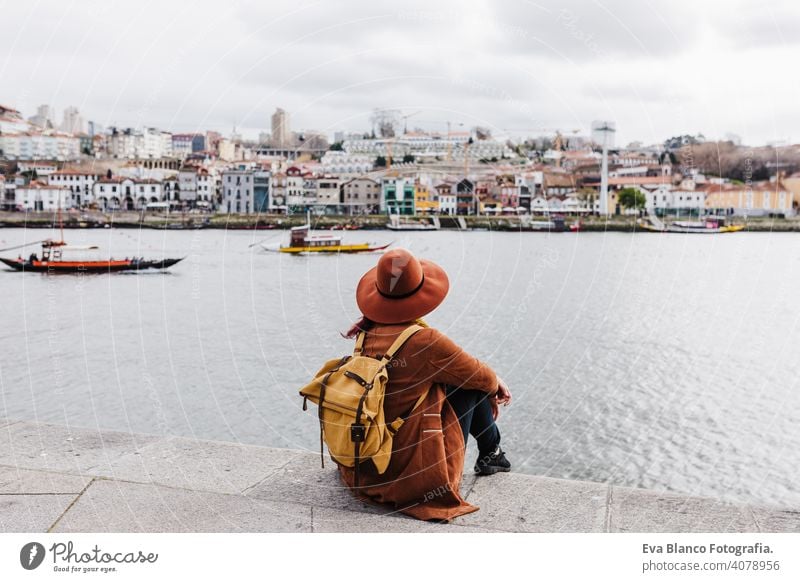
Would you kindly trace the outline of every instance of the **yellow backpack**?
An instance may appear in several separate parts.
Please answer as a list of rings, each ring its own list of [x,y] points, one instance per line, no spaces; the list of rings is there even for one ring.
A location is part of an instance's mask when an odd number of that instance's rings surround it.
[[[422,403],[428,392],[423,393],[408,413],[387,423],[384,416],[384,397],[388,377],[387,366],[396,353],[413,334],[423,328],[415,323],[403,331],[380,360],[361,355],[365,332],[359,333],[353,355],[328,361],[317,373],[312,381],[299,391],[303,399],[303,410],[307,410],[307,399],[317,404],[320,429],[320,452],[324,468],[323,440],[327,445],[331,456],[336,463],[348,467],[355,467],[355,486],[359,487],[359,466],[362,461],[371,459],[380,475],[384,473],[389,464],[394,436],[411,413]]]

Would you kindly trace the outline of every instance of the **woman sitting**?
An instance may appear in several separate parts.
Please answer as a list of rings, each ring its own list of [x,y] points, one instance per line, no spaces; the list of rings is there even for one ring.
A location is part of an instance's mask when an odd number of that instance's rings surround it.
[[[423,520],[447,520],[478,510],[463,499],[459,491],[464,462],[466,440],[470,434],[477,440],[479,453],[474,472],[484,476],[511,469],[500,446],[500,433],[495,423],[499,404],[507,405],[512,400],[509,389],[490,367],[467,353],[441,332],[427,326],[420,318],[434,310],[448,294],[449,282],[444,270],[432,262],[418,259],[405,249],[396,249],[383,254],[377,265],[363,276],[357,287],[357,304],[364,317],[345,334],[352,339],[364,332],[362,355],[380,358],[407,327],[415,323],[425,327],[409,338],[387,366],[389,376],[384,403],[385,418],[395,418],[407,414],[423,394],[427,393],[421,405],[414,409],[395,436],[389,468],[379,475],[372,463],[361,463],[357,494],[367,499],[388,504],[405,513]],[[348,487],[355,489],[354,468],[340,466],[341,477]]]

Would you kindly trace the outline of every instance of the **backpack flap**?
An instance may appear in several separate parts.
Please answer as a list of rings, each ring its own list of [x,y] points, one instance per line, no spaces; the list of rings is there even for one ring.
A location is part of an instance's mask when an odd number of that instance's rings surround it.
[[[318,405],[320,395],[325,378],[328,374],[336,371],[350,359],[350,355],[342,358],[328,360],[316,374],[311,382],[299,390],[299,394],[306,399],[310,400]]]
[[[381,360],[361,355],[364,334],[359,334],[354,355],[328,361],[317,373],[312,381],[300,390],[300,395],[318,405],[321,453],[323,437],[333,460],[344,466],[357,468],[360,462],[371,458],[379,473],[384,473],[388,467],[393,443],[393,436],[410,413],[418,407],[427,394],[421,395],[414,407],[408,414],[388,424],[385,420],[383,406],[386,385],[388,381],[387,364],[408,338],[422,327],[413,325],[402,332]]]

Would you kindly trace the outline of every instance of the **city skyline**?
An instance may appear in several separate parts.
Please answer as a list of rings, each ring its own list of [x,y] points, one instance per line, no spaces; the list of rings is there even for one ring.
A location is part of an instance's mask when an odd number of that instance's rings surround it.
[[[520,136],[531,130],[580,129],[585,135],[594,119],[613,119],[619,128],[617,143],[657,143],[674,135],[702,133],[711,139],[736,134],[749,146],[797,139],[800,117],[793,106],[797,90],[789,74],[792,36],[787,33],[799,21],[788,2],[764,5],[740,1],[735,7],[675,2],[669,5],[609,3],[586,6],[576,2],[476,4],[470,11],[458,11],[458,4],[442,3],[433,8],[412,2],[395,9],[351,1],[335,8],[318,2],[257,5],[242,2],[219,14],[211,3],[200,3],[189,13],[180,4],[160,3],[157,19],[148,7],[125,1],[109,4],[94,2],[75,8],[47,0],[34,6],[7,6],[6,20],[19,23],[18,32],[0,39],[5,58],[0,61],[0,75],[5,80],[1,102],[32,116],[38,105],[76,106],[86,118],[106,126],[152,126],[175,132],[214,130],[229,134],[233,127],[250,139],[270,128],[272,112],[280,106],[292,116],[292,128],[327,132],[368,130],[373,108],[382,107],[418,112],[408,125],[432,131],[445,131],[448,120],[453,127],[486,126],[498,135]],[[48,29],[48,42],[42,44],[38,35],[24,34],[32,27]],[[122,26],[109,28],[106,20],[113,15]]]

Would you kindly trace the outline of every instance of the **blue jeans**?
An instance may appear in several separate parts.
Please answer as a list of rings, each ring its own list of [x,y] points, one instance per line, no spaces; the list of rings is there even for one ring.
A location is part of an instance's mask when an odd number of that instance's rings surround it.
[[[446,389],[446,397],[458,417],[464,438],[465,445],[470,434],[477,440],[480,457],[494,452],[500,443],[500,433],[492,415],[492,410],[488,400],[491,395],[478,390],[463,389],[448,385]]]

